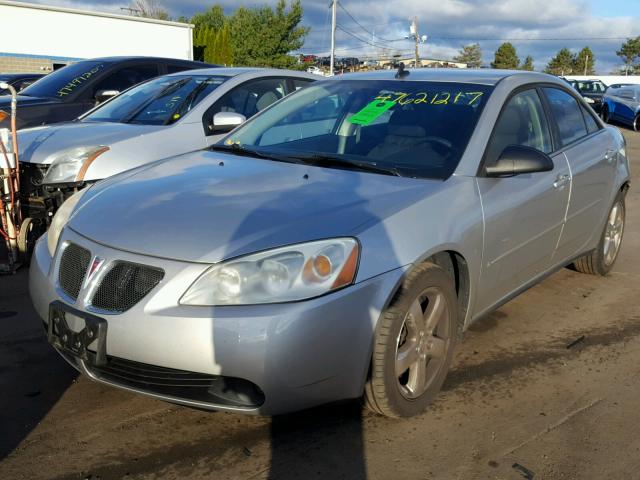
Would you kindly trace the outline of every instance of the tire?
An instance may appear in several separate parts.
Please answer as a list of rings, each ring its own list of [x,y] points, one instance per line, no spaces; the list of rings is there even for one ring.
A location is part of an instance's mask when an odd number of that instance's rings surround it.
[[[639,130],[640,132],[640,115],[636,115],[636,117],[634,118],[632,126],[634,131],[638,132]]]
[[[603,105],[602,110],[601,117],[604,123],[609,123],[610,121],[610,116],[608,107],[605,103],[605,105]]]
[[[365,387],[365,405],[376,413],[390,417],[409,417],[422,413],[438,394],[446,377],[458,339],[457,299],[453,279],[443,268],[431,263],[424,263],[408,275],[392,302],[382,315],[376,334],[369,378]]]
[[[624,231],[626,209],[624,195],[619,193],[609,211],[597,248],[588,254],[580,258],[573,263],[574,268],[581,273],[604,276],[610,272],[616,260],[619,253]]]

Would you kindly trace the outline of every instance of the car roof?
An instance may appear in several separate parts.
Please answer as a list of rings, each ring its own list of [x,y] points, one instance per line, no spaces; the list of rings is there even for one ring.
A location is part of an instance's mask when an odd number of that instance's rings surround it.
[[[514,70],[480,69],[427,68],[421,68],[417,69],[404,69],[409,74],[401,80],[445,82],[475,83],[489,85],[495,85],[501,80],[505,78],[517,75],[521,78],[528,78],[532,81],[548,82],[552,79],[557,82],[558,77],[543,73]],[[390,80],[395,79],[396,69],[389,70],[381,70],[370,72],[356,73],[352,73],[330,77],[331,79],[340,80]]]
[[[213,68],[203,68],[171,73],[165,76],[198,75],[208,75],[227,76],[231,77],[243,74],[255,74],[255,76],[286,74],[309,78],[317,79],[319,78],[302,71],[287,70],[281,69],[260,68],[256,67],[215,67]]]
[[[0,78],[5,79],[11,79],[27,77],[41,77],[45,75],[46,74],[40,73],[0,73]]]
[[[111,56],[109,57],[104,57],[88,58],[76,61],[75,63],[93,61],[91,62],[98,61],[106,63],[116,63],[121,62],[142,60],[161,61],[177,63],[194,64],[200,64],[207,67],[215,67],[215,65],[193,60],[181,59],[165,57],[145,56]]]

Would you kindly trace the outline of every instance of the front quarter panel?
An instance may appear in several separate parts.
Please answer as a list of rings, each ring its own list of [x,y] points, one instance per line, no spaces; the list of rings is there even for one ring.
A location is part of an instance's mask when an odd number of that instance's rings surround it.
[[[475,301],[475,286],[479,277],[483,246],[483,220],[481,203],[474,178],[466,177],[452,176],[442,184],[442,188],[381,221],[371,225],[364,225],[359,227],[356,234],[361,243],[361,260],[357,276],[358,282],[397,268],[404,267],[410,269],[437,253],[445,251],[456,252],[465,259],[469,271],[470,287],[466,323],[470,317]]]

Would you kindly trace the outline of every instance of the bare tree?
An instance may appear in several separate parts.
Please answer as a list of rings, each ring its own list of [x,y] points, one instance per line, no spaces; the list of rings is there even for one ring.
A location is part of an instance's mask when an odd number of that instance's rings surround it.
[[[157,0],[132,0],[130,9],[136,15],[142,17],[163,20],[170,20],[169,14],[161,5]]]

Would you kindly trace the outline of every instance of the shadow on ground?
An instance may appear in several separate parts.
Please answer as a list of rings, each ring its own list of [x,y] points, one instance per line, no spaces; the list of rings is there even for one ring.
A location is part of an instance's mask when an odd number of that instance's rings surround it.
[[[47,343],[41,321],[33,309],[26,293],[27,271],[23,270],[13,276],[0,276],[0,461],[10,454],[31,431],[47,414],[78,375],[75,370],[64,362]]]

